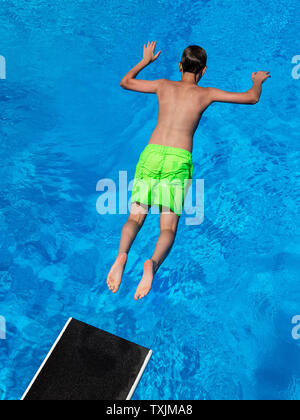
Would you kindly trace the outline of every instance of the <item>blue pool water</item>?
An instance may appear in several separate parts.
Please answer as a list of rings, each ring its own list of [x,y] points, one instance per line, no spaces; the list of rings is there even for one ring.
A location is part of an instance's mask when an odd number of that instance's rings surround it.
[[[239,0],[166,1],[162,0],[66,0],[2,0],[0,15],[0,54],[6,58],[8,79],[0,81],[1,184],[0,195],[0,314],[7,320],[7,340],[0,340],[0,399],[19,399],[65,322],[71,316],[154,349],[154,356],[135,395],[135,399],[300,399],[300,344],[292,338],[292,317],[300,313],[299,267],[300,259],[299,186],[300,81],[292,77],[292,58],[300,52],[297,46],[300,16],[298,0],[272,2]],[[251,85],[251,72],[259,70],[271,70],[273,78],[265,85],[262,101],[256,107],[215,104],[206,114],[195,139],[195,177],[205,179],[205,220],[201,226],[187,226],[182,219],[176,247],[157,277],[151,294],[144,302],[134,303],[133,295],[141,274],[144,260],[150,256],[159,230],[158,216],[152,215],[148,220],[132,251],[122,289],[116,297],[106,290],[106,275],[115,256],[121,228],[127,217],[123,215],[98,215],[96,184],[102,178],[118,179],[119,170],[127,170],[132,179],[138,156],[147,143],[156,123],[157,102],[155,97],[124,91],[118,86],[122,76],[141,59],[143,42],[156,39],[163,52],[159,60],[143,72],[143,78],[179,78],[178,65],[182,51],[188,44],[201,44],[209,54],[208,70],[202,85],[231,90],[247,90]]]

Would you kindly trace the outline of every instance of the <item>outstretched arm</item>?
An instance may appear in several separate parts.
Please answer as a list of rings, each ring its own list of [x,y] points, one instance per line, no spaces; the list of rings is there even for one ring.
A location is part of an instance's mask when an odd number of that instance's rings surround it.
[[[231,103],[242,104],[253,105],[258,103],[260,99],[262,91],[262,85],[267,79],[271,77],[270,72],[260,71],[252,74],[253,86],[249,91],[242,93],[238,93],[228,92],[213,88],[209,88],[209,92],[211,103],[216,102]]]
[[[148,45],[144,45],[144,50],[143,59],[122,79],[121,83],[121,87],[127,90],[135,91],[145,93],[157,93],[158,88],[161,81],[159,80],[152,81],[144,80],[137,80],[136,78],[139,73],[146,67],[151,63],[157,60],[161,53],[161,50],[155,55],[155,50],[157,41],[151,42],[151,44],[149,40]]]

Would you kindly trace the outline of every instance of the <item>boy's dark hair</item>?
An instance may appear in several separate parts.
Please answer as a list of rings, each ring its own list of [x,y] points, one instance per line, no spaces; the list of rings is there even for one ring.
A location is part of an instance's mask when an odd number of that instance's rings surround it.
[[[184,50],[181,62],[183,67],[183,72],[187,72],[197,74],[201,73],[203,71],[207,64],[207,55],[206,51],[202,48],[198,46],[189,46]]]

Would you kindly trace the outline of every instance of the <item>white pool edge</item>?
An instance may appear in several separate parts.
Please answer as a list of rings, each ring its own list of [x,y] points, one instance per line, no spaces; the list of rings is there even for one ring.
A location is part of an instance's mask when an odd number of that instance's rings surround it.
[[[154,351],[150,350],[144,362],[139,374],[136,379],[126,399],[127,400],[131,400],[132,397],[142,377],[149,362],[153,354],[153,352]]]

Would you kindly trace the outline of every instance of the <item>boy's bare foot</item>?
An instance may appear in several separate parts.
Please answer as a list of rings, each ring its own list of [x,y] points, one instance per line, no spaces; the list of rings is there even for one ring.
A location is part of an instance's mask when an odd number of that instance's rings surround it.
[[[128,257],[125,253],[118,256],[115,263],[111,269],[107,279],[107,283],[109,288],[113,293],[117,293],[119,289],[121,284],[122,278],[127,260]]]
[[[148,295],[152,287],[153,279],[154,279],[155,265],[153,261],[151,260],[147,260],[144,265],[144,273],[141,281],[138,287],[134,298],[135,298],[136,301],[143,298]]]

